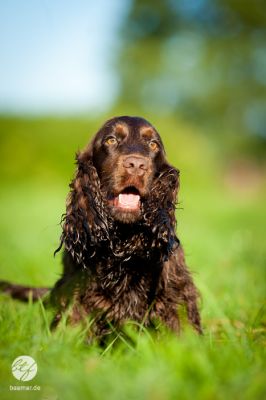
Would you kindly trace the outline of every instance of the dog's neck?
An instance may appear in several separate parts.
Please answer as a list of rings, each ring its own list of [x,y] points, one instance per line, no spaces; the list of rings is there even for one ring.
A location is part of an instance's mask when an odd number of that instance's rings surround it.
[[[135,258],[144,260],[150,262],[164,261],[168,259],[170,255],[179,243],[177,238],[174,232],[169,225],[164,224],[164,226],[159,223],[156,230],[142,220],[134,224],[125,224],[118,222],[113,224],[109,231],[109,239],[99,244],[95,251],[94,257],[98,260],[113,260],[114,263],[122,265],[129,260]]]

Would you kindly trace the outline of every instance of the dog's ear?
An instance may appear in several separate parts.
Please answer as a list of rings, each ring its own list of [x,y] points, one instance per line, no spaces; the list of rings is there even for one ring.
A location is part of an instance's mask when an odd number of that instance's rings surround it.
[[[61,237],[61,244],[58,250],[64,245],[66,251],[70,253],[73,259],[79,264],[86,265],[86,258],[94,257],[95,247],[99,246],[105,241],[109,239],[108,234],[108,226],[104,203],[100,189],[100,180],[96,169],[93,164],[93,144],[90,144],[85,150],[77,154],[76,158],[77,164],[77,169],[74,178],[70,184],[70,191],[67,199],[66,212],[63,216],[62,221],[62,225],[63,231]]]
[[[174,167],[167,163],[165,163],[162,167],[159,177],[160,184],[162,189],[160,190],[165,190],[165,199],[169,207],[171,203],[173,209],[175,209],[175,205],[177,204],[178,200],[178,195],[180,183],[180,171]]]
[[[166,256],[172,251],[175,246],[179,242],[176,236],[176,224],[175,211],[177,200],[177,196],[179,188],[179,171],[168,163],[164,163],[160,169],[158,176],[155,179],[144,208],[144,218],[148,226],[153,226],[152,230],[155,237],[154,245],[158,248],[165,247]]]

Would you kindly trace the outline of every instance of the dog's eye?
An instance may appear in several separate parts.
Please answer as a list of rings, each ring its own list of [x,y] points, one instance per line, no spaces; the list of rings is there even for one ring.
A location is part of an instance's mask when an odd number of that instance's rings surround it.
[[[159,149],[159,147],[157,143],[158,142],[156,142],[152,140],[152,141],[149,142],[149,146],[152,151],[155,151]]]
[[[105,141],[105,144],[110,145],[114,145],[118,143],[117,139],[113,136],[108,137]]]

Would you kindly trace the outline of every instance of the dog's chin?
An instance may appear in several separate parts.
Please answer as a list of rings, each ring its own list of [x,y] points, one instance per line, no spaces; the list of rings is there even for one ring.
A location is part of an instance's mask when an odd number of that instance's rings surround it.
[[[125,209],[113,206],[110,207],[112,217],[117,221],[122,222],[120,223],[130,224],[134,223],[140,220],[141,216],[141,212],[140,208],[136,209]]]

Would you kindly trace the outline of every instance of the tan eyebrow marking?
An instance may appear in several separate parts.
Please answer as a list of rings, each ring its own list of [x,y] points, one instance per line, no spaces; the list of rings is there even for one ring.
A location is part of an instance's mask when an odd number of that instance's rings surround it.
[[[128,135],[129,131],[128,126],[125,124],[121,122],[119,122],[115,124],[114,128],[114,132],[118,134],[125,135],[123,136]]]
[[[153,137],[155,134],[155,132],[153,128],[152,127],[144,126],[140,128],[140,133],[141,135],[146,137],[149,138]]]

